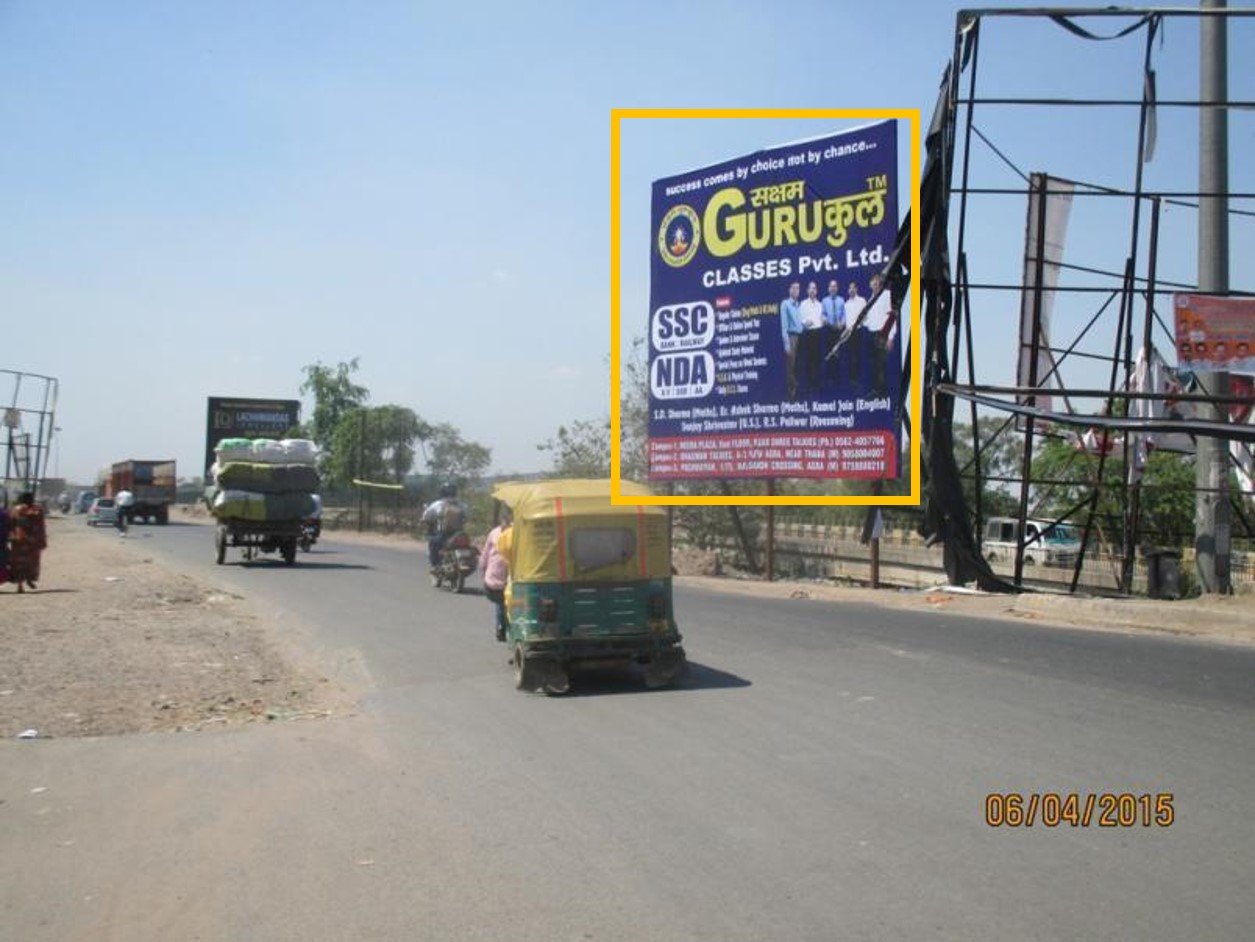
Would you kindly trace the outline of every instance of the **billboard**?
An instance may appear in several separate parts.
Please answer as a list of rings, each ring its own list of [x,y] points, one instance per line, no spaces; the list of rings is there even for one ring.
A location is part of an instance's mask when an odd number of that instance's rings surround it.
[[[280,439],[286,437],[290,430],[299,424],[300,402],[296,400],[252,399],[220,397],[208,397],[207,434],[204,469],[206,482],[210,477],[209,470],[214,461],[214,451],[218,443],[227,437]]]
[[[1227,297],[1198,294],[1179,293],[1174,295],[1175,333],[1179,365],[1182,370],[1255,373],[1255,298]]]
[[[817,478],[884,478],[898,475],[901,320],[886,292],[869,305],[898,232],[897,122],[889,120],[842,133],[773,148],[654,182],[652,191],[649,344],[649,466],[652,479],[804,477]]]

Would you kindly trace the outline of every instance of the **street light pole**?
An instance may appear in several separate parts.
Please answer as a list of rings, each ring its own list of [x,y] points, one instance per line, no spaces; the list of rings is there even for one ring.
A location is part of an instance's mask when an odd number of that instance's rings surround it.
[[[1203,15],[1200,25],[1200,100],[1205,103],[1200,109],[1198,282],[1199,292],[1225,294],[1229,289],[1227,83],[1227,24],[1224,15]],[[1197,440],[1195,549],[1196,568],[1203,593],[1227,595],[1230,591],[1230,515],[1228,499],[1228,439],[1200,436]],[[1196,375],[1203,392],[1214,397],[1228,394],[1228,372],[1200,372]],[[1227,419],[1227,408],[1208,403],[1203,409],[1203,418],[1221,422]],[[1203,10],[1224,10],[1224,0],[1202,0]]]

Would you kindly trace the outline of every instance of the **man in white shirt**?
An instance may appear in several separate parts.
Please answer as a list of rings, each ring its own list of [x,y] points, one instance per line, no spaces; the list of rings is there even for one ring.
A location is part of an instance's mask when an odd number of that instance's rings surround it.
[[[862,384],[861,369],[863,358],[861,349],[863,337],[858,320],[866,305],[866,299],[859,294],[859,289],[856,281],[850,280],[845,306],[846,328],[850,333],[844,344],[849,348],[847,359],[849,371],[849,379],[855,394],[861,393]]]
[[[872,302],[865,312],[861,330],[865,339],[859,346],[870,351],[872,367],[871,395],[879,397],[887,394],[885,367],[888,351],[896,336],[897,328],[896,313],[893,309],[890,293],[887,289],[881,292],[882,280],[881,275],[874,275],[871,280]]]
[[[799,339],[798,352],[798,359],[802,365],[799,390],[804,397],[817,395],[819,391],[821,359],[823,352],[829,344],[825,342],[829,334],[822,304],[818,296],[818,284],[812,280],[807,287],[807,298],[800,303],[800,317],[802,332]]]
[[[118,492],[115,498],[115,525],[122,534],[126,533],[129,518],[134,499],[133,493],[124,488]]]

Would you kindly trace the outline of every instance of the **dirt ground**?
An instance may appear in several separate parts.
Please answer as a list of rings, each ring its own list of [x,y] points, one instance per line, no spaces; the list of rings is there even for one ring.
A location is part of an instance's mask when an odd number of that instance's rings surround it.
[[[12,584],[0,585],[0,736],[11,738],[33,729],[39,737],[91,736],[150,731],[187,731],[293,718],[323,716],[346,708],[344,693],[295,652],[280,651],[262,620],[242,598],[165,567],[146,553],[142,540],[121,537],[111,528],[88,528],[84,516],[50,516],[39,589],[18,594]]]
[[[353,711],[353,694],[326,677],[306,652],[280,646],[263,617],[246,599],[164,566],[147,554],[142,540],[121,538],[112,530],[87,528],[81,515],[49,519],[49,541],[38,591],[17,594],[11,583],[0,587],[0,737],[11,738],[33,729],[39,737],[96,736],[128,732],[189,731],[341,714]],[[1183,635],[1232,644],[1255,644],[1255,607],[1250,596],[1158,602],[1141,599],[1104,599],[1041,594],[1001,596],[944,588],[907,591],[840,586],[825,582],[760,582],[731,571],[715,577],[713,554],[677,549],[675,559],[681,581],[706,588],[778,598],[795,605],[815,601],[842,601],[947,614],[1040,622],[1096,630]],[[420,553],[424,544],[407,537],[327,531],[323,538],[340,542],[376,541]]]

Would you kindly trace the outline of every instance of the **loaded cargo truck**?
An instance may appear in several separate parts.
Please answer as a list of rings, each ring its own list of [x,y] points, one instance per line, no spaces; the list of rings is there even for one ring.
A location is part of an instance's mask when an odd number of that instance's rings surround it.
[[[125,489],[132,493],[134,500],[127,512],[127,523],[133,523],[139,519],[164,525],[168,523],[170,506],[177,500],[176,462],[172,460],[128,460],[112,465],[108,493],[113,496]]]
[[[286,564],[294,564],[306,522],[316,511],[319,480],[315,466],[317,450],[312,441],[301,439],[286,440],[227,438],[219,441],[215,449],[216,460],[212,466],[213,495],[210,499],[210,509],[217,521],[215,532],[216,564],[224,565],[227,547],[242,547],[245,561],[252,561],[260,554],[278,551]]]

